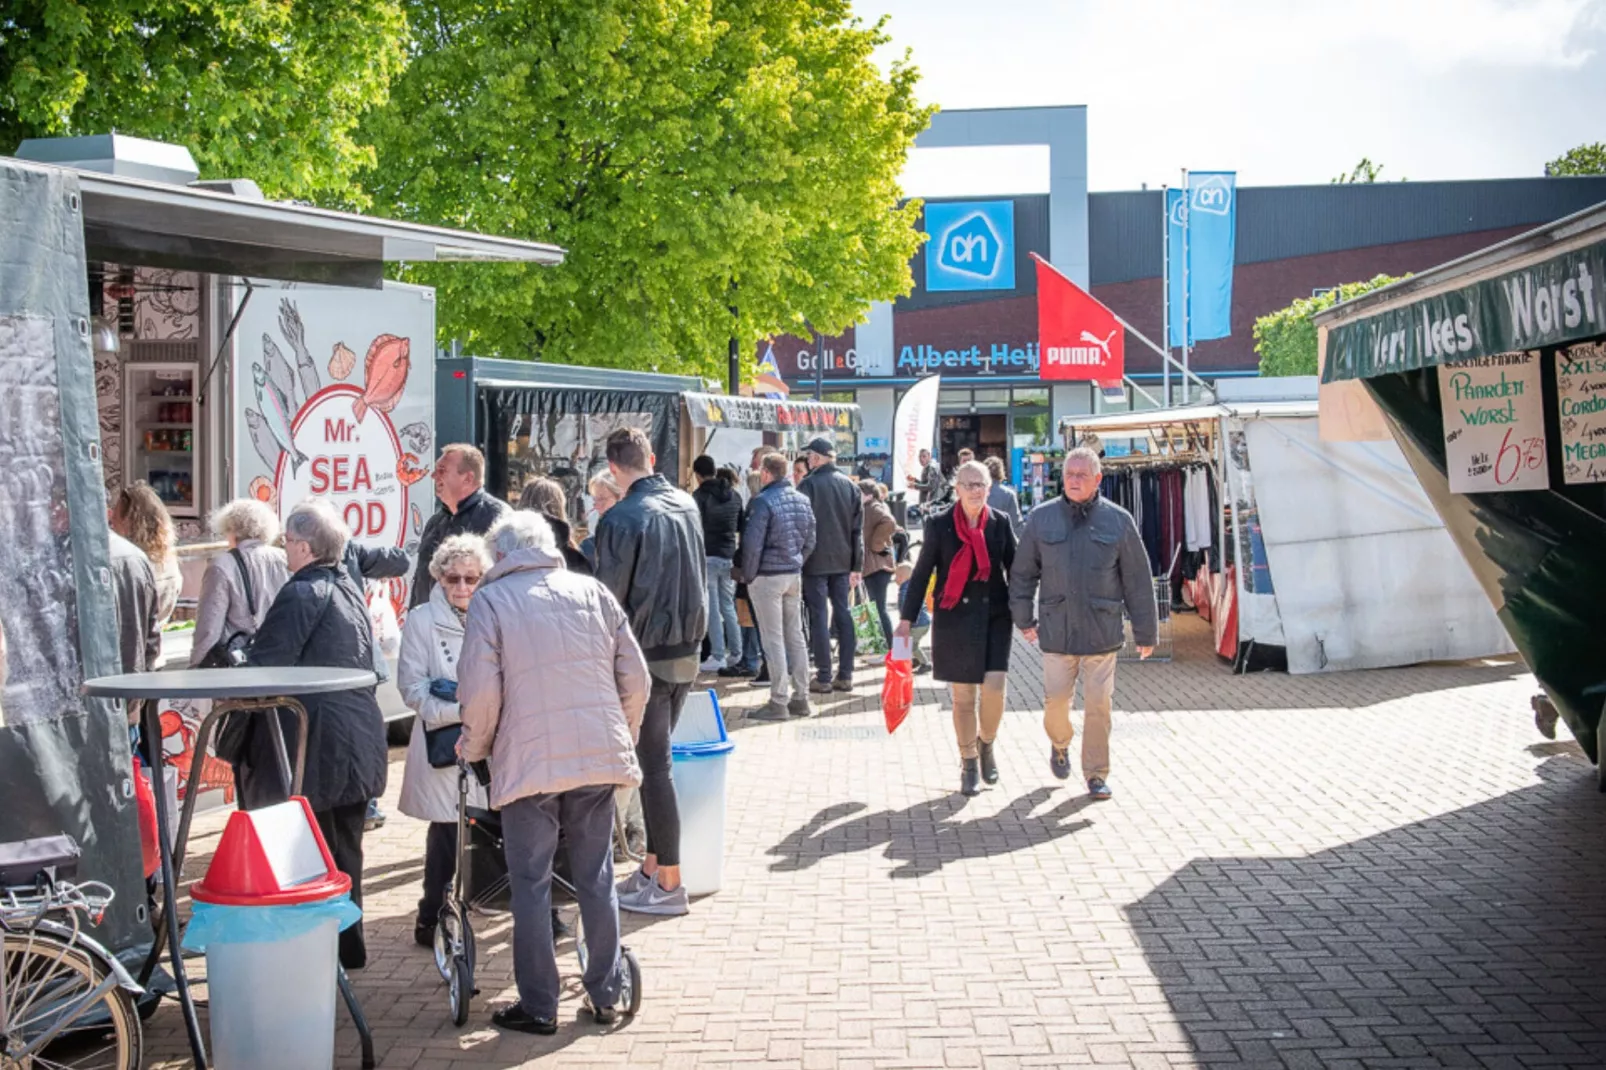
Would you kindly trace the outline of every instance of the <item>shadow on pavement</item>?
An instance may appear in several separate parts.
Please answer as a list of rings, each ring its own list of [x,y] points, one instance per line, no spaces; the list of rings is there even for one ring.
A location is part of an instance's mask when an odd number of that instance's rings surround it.
[[[867,808],[864,803],[842,803],[827,807],[767,852],[778,859],[770,867],[772,871],[789,872],[806,869],[829,857],[863,851],[885,844],[884,857],[902,863],[889,875],[895,879],[916,878],[938,872],[946,864],[966,859],[990,857],[1038,847],[1090,826],[1090,820],[1066,821],[1092,802],[1086,795],[1072,797],[1044,813],[1032,813],[1055,796],[1052,789],[1044,787],[1021,796],[997,814],[966,821],[958,819],[968,800],[957,792],[901,810],[859,814]]]
[[[1602,1067],[1606,1058],[1606,803],[1596,791],[1593,772],[1583,758],[1551,757],[1540,768],[1543,784],[1306,857],[1205,859],[1188,864],[1125,913],[1201,1066]]]

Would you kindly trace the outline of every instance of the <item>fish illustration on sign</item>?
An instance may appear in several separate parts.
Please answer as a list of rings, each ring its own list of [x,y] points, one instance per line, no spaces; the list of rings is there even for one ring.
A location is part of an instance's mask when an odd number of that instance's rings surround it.
[[[269,430],[266,419],[258,411],[247,408],[245,412],[249,436],[258,454],[270,471],[276,469],[283,451]]]
[[[422,527],[422,515],[417,503],[413,503],[410,507],[410,513],[412,529],[415,534],[421,533]]]
[[[305,327],[297,306],[287,298],[281,299],[279,322],[280,329],[296,356],[296,365],[304,401],[315,395],[321,388],[321,383],[315,363],[305,341]]]
[[[292,369],[286,357],[268,334],[264,333],[262,340],[267,379],[281,392],[291,412],[300,406],[296,398],[296,386]]]
[[[355,367],[356,359],[355,353],[342,342],[337,342],[333,347],[328,363],[328,370],[331,377],[336,380],[344,381],[351,373]]]
[[[399,430],[398,435],[407,451],[421,457],[431,455],[431,448],[432,433],[429,425],[421,420],[404,426]]]
[[[360,424],[365,418],[370,408],[386,415],[395,408],[405,387],[410,367],[410,340],[383,333],[374,339],[365,357],[364,370],[366,386],[363,394],[353,405],[353,414]]]
[[[252,364],[252,370],[256,400],[268,431],[283,451],[290,455],[293,474],[298,474],[300,467],[308,458],[295,447],[291,427],[291,412],[286,395],[273,383],[269,381],[268,373],[259,364]]]

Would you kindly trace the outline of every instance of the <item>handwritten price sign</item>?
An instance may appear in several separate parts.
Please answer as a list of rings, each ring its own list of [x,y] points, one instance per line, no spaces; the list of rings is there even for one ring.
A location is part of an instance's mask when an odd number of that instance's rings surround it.
[[[1438,371],[1450,490],[1456,494],[1546,489],[1550,483],[1544,430],[1538,353],[1514,352],[1439,367]]]
[[[1559,427],[1561,431],[1561,456],[1564,479],[1567,484],[1578,484],[1606,482],[1606,343],[1582,343],[1557,352],[1556,359]]]

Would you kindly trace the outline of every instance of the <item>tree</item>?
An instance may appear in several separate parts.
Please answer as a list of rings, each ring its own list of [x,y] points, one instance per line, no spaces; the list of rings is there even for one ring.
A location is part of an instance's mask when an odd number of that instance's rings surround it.
[[[383,101],[387,85],[401,67],[406,26],[400,0],[26,0],[10,0],[0,15],[0,151],[12,152],[23,138],[118,132],[182,144],[193,153],[205,177],[242,177],[256,180],[268,195],[361,204],[362,194],[352,178],[373,156],[352,134],[363,112]]]
[[[489,267],[468,273],[410,266],[405,276],[438,286],[441,336],[461,338],[474,354],[718,374],[733,333],[750,353],[757,338],[777,332],[839,331],[863,317],[870,303],[909,292],[908,262],[918,247],[918,202],[900,206],[897,179],[908,149],[931,115],[913,99],[917,73],[905,60],[883,77],[870,56],[888,37],[853,18],[848,0],[519,0],[408,0],[415,36],[408,70],[394,83],[389,104],[364,121],[379,158],[364,183],[381,209],[415,221],[469,227],[562,245],[568,256],[560,268]]]
[[[1262,376],[1316,375],[1318,371],[1317,332],[1312,315],[1336,304],[1410,276],[1395,277],[1379,274],[1368,280],[1343,284],[1310,297],[1297,299],[1289,306],[1258,318],[1253,327],[1255,350],[1260,358],[1259,369]]]
[[[1331,184],[1368,184],[1378,182],[1385,165],[1375,164],[1367,157],[1363,157],[1349,173],[1336,176],[1331,180]]]
[[[1598,142],[1577,146],[1555,159],[1545,164],[1545,176],[1573,176],[1606,174],[1606,143]]]

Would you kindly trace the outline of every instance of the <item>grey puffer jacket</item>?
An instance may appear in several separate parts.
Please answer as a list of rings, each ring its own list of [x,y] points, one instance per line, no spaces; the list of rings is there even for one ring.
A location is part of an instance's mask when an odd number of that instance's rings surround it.
[[[810,500],[816,524],[815,548],[805,561],[803,571],[807,575],[829,575],[862,572],[864,555],[863,536],[863,501],[858,486],[831,463],[815,468],[798,486],[798,491]]]
[[[649,661],[674,659],[698,652],[707,628],[706,562],[701,517],[691,496],[671,485],[664,476],[656,474],[638,479],[599,522],[595,538],[596,576],[624,606],[636,638]]]
[[[595,580],[565,570],[561,555],[527,548],[506,556],[488,572],[470,604],[458,668],[462,758],[471,761],[491,759],[491,806],[499,808],[531,794],[553,794],[591,785],[637,786],[643,776],[634,750],[650,688],[648,669],[625,612],[613,595]]]
[[[1046,653],[1086,656],[1114,652],[1124,645],[1122,605],[1133,622],[1134,641],[1140,646],[1154,646],[1157,640],[1157,611],[1147,554],[1130,512],[1098,495],[1083,504],[1060,497],[1032,509],[1014,557],[1010,578],[1010,606],[1015,625],[1022,629],[1037,627],[1039,647]]]
[[[748,516],[742,537],[740,567],[743,579],[749,581],[760,576],[799,574],[816,545],[816,523],[811,503],[783,477],[772,482],[755,495],[748,508]]]

